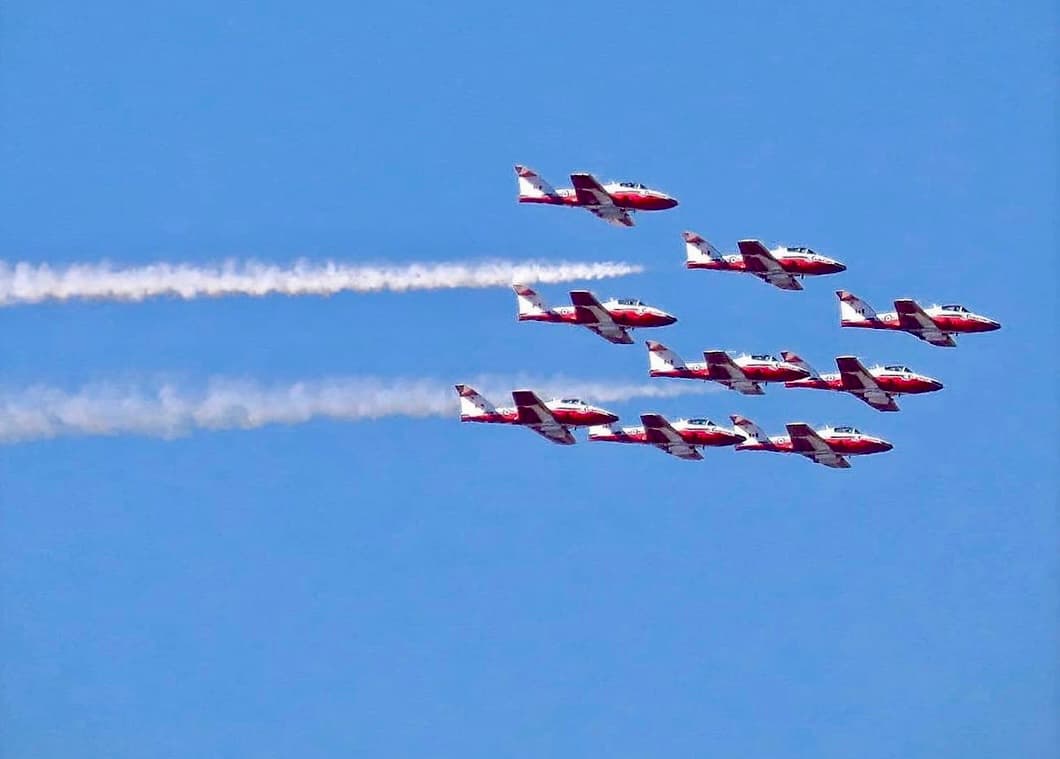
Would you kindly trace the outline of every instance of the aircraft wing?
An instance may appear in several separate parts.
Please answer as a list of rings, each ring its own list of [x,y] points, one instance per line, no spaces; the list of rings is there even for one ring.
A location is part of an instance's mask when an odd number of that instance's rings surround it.
[[[641,419],[644,426],[646,439],[651,443],[668,454],[687,460],[702,460],[703,456],[695,447],[687,444],[677,431],[664,417],[658,414],[642,414]]]
[[[618,207],[610,195],[590,173],[577,173],[570,175],[578,203],[596,216],[614,225],[630,227],[634,226],[632,218],[626,210]]]
[[[613,225],[618,226],[633,227],[634,223],[629,213],[624,209],[613,205],[609,206],[587,206],[586,208],[589,212]]]
[[[729,388],[747,395],[763,395],[763,389],[757,382],[749,380],[741,368],[733,362],[726,352],[714,350],[703,352],[710,375],[710,379],[717,381]]]
[[[517,424],[526,426],[555,443],[569,445],[576,442],[569,429],[558,422],[552,413],[536,394],[528,390],[517,390],[511,393],[517,409]]]
[[[615,206],[614,202],[610,195],[590,173],[574,173],[571,178],[578,202],[584,205],[597,206]]]
[[[633,340],[626,328],[615,323],[610,314],[590,291],[582,290],[570,291],[570,297],[575,310],[579,325],[584,326],[610,342],[620,344],[632,344]]]
[[[609,328],[602,324],[585,325],[588,329],[602,337],[610,342],[617,344],[632,344],[634,341],[625,328],[617,325],[612,322]]]
[[[843,389],[848,391],[879,411],[898,411],[899,408],[892,395],[881,388],[874,378],[855,356],[841,356],[836,358],[836,362],[839,369]]]
[[[769,284],[784,290],[802,290],[803,288],[793,275],[784,270],[772,253],[758,240],[739,240],[738,247],[747,270]]]
[[[808,425],[804,423],[790,423],[786,425],[792,444],[792,450],[810,459],[816,463],[835,468],[849,468],[850,464],[845,457],[834,452],[828,444]]]
[[[940,347],[954,347],[956,344],[951,335],[942,331],[914,300],[908,299],[899,299],[894,302],[900,325],[902,329],[911,333],[920,339]]]

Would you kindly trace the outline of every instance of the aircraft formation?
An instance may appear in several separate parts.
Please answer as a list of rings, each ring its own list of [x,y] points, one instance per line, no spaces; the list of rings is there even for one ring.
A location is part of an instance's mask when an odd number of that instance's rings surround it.
[[[457,383],[461,421],[524,426],[557,444],[574,445],[573,429],[585,427],[588,441],[649,445],[683,460],[702,460],[704,448],[732,446],[737,451],[764,451],[799,454],[815,463],[834,468],[850,468],[848,457],[892,451],[892,443],[849,426],[813,427],[805,422],[788,422],[785,435],[769,436],[751,420],[741,415],[730,415],[731,428],[702,417],[670,420],[658,413],[643,413],[637,426],[618,426],[618,414],[575,398],[543,400],[529,389],[513,390],[511,407],[497,407],[469,385]],[[856,355],[836,356],[836,372],[820,374],[794,351],[731,354],[719,349],[703,350],[703,361],[687,361],[661,342],[646,340],[648,373],[651,378],[683,379],[713,382],[743,395],[762,395],[769,384],[850,394],[880,412],[899,412],[896,397],[940,391],[943,383],[900,364],[866,366]],[[739,239],[736,253],[724,254],[696,232],[683,231],[686,269],[745,273],[782,290],[801,291],[803,278],[844,273],[846,265],[804,246],[768,248],[760,239]],[[514,282],[518,320],[580,326],[615,344],[634,344],[630,330],[662,328],[675,323],[678,317],[638,299],[617,298],[601,301],[589,290],[570,290],[570,305],[549,306],[535,290]],[[517,164],[518,202],[581,208],[615,226],[632,227],[635,212],[671,210],[679,202],[668,194],[636,182],[602,183],[589,173],[571,173],[571,188],[554,188],[531,168]],[[998,330],[1000,323],[957,304],[924,306],[911,299],[895,299],[893,312],[878,312],[850,291],[837,290],[841,327],[903,331],[938,347],[956,347],[955,336]]]

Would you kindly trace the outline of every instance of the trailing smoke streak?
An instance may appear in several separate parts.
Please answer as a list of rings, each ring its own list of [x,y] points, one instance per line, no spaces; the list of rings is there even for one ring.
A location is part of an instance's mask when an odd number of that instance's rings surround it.
[[[185,299],[238,295],[263,296],[272,294],[299,295],[329,295],[341,292],[366,292],[498,287],[516,282],[550,283],[618,277],[643,271],[643,266],[618,262],[591,262],[505,261],[418,263],[403,265],[352,265],[333,262],[313,263],[303,259],[287,267],[252,261],[228,261],[220,265],[160,264],[115,269],[110,263],[58,265],[19,263],[13,265],[0,261],[0,306],[56,300],[86,299],[128,301],[167,296]]]
[[[0,443],[10,444],[68,436],[103,436],[136,435],[175,439],[196,430],[253,429],[272,424],[294,425],[321,418],[352,421],[394,417],[454,417],[458,415],[458,400],[452,385],[439,380],[352,377],[299,382],[283,385],[263,385],[252,381],[218,378],[198,389],[181,387],[174,383],[88,385],[74,392],[46,386],[34,386],[20,390],[0,389]],[[471,383],[498,406],[511,405],[510,390],[523,387],[534,389],[545,401],[557,393],[602,403],[644,398],[663,398],[714,391],[717,387],[706,383],[619,383],[561,378],[520,378],[481,377]]]

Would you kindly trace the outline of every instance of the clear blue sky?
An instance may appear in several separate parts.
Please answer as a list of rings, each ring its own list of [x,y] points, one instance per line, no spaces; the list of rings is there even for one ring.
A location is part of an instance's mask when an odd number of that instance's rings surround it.
[[[1045,757],[1057,750],[1056,9],[1048,2],[651,4],[378,3],[15,2],[4,8],[0,78],[0,257],[7,260],[209,261],[243,254],[281,263],[300,255],[356,261],[437,260],[487,255],[640,261],[647,273],[593,286],[599,294],[641,297],[681,317],[663,339],[689,356],[707,347],[797,351],[823,369],[839,352],[907,363],[946,382],[943,393],[904,400],[901,414],[881,415],[850,398],[773,388],[761,399],[726,393],[614,407],[627,418],[647,410],[722,418],[739,411],[775,432],[788,420],[855,424],[893,440],[896,449],[837,472],[789,458],[716,450],[694,465],[649,450],[603,445],[552,446],[527,432],[429,418],[202,433],[173,441],[125,437],[65,439],[0,449],[0,754],[6,757],[660,756],[821,757]],[[516,323],[510,291],[16,307],[0,312],[1,383],[69,386],[115,377],[231,375],[264,380],[363,374],[454,379],[520,370],[622,380],[646,376],[644,347],[612,346],[578,330]],[[557,182],[575,168],[655,184],[681,198],[680,208],[616,230],[580,212],[517,206],[512,163],[525,162]],[[809,244],[848,263],[849,271],[790,295],[740,277],[682,270],[681,229],[697,230],[728,251],[743,236]],[[1003,321],[1004,329],[943,351],[904,336],[839,329],[833,290],[840,285],[881,306],[896,296],[963,302]]]

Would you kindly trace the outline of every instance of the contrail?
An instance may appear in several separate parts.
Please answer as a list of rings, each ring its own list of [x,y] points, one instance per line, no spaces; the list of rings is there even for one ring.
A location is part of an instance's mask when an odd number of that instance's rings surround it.
[[[462,288],[482,288],[510,285],[512,281],[550,283],[618,277],[643,271],[643,266],[619,262],[567,262],[490,260],[475,262],[430,262],[399,265],[352,265],[330,261],[316,263],[301,259],[288,267],[253,261],[231,261],[210,265],[158,263],[134,267],[116,267],[107,262],[58,266],[22,262],[11,264],[0,261],[0,306],[56,300],[83,299],[133,301],[165,296],[189,299],[237,295],[262,296],[273,294],[296,295],[329,295],[341,292],[405,291]]]
[[[0,388],[0,443],[10,444],[68,436],[104,436],[135,435],[174,439],[198,430],[253,429],[269,425],[295,425],[318,419],[354,421],[393,417],[458,417],[458,401],[452,384],[436,379],[392,379],[372,377],[336,378],[269,385],[247,380],[215,378],[198,387],[171,382],[90,384],[74,391],[40,385],[14,390]],[[471,383],[500,405],[510,404],[512,388],[530,387],[546,399],[554,394],[571,395],[599,402],[612,402],[643,398],[663,398],[710,392],[716,387],[705,383],[628,383],[553,377],[544,379],[521,376],[512,378],[478,377]]]

